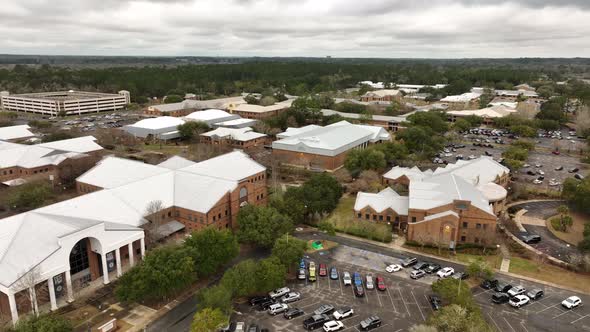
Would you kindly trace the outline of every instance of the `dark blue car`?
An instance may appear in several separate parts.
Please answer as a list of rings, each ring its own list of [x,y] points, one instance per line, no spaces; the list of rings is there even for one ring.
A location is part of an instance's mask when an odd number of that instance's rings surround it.
[[[362,279],[360,273],[356,272],[353,275],[353,281],[355,285],[361,285],[362,287]]]
[[[301,269],[305,269],[306,268],[306,264],[303,258],[300,260],[300,267]]]

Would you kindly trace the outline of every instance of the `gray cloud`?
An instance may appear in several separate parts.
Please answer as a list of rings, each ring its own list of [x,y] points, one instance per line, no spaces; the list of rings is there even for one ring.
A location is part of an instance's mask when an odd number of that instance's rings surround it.
[[[340,56],[383,57],[510,57],[533,56],[588,56],[590,50],[590,1],[510,0],[487,1],[481,0],[362,0],[314,0],[302,1],[280,0],[88,0],[81,1],[59,0],[50,1],[21,0],[5,3],[0,10],[0,33],[3,37],[0,53],[180,55]]]

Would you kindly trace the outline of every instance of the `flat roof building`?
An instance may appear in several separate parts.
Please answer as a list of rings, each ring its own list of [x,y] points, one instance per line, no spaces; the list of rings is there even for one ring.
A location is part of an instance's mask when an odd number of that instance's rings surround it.
[[[196,121],[203,122],[210,126],[217,123],[227,121],[239,119],[241,117],[235,114],[231,114],[225,111],[218,109],[208,109],[206,110],[193,112],[183,117],[183,120],[188,121]]]
[[[215,145],[225,145],[240,149],[248,149],[258,147],[262,147],[269,142],[269,137],[265,134],[255,132],[252,128],[248,127],[242,128],[232,128],[218,127],[220,128],[201,134],[201,142],[203,143]]]
[[[64,113],[67,115],[90,113],[95,113],[103,111],[115,111],[123,109],[130,103],[130,96],[128,91],[122,90],[117,94],[78,91],[70,90],[69,91],[33,93],[10,95],[2,95],[0,99],[3,109],[7,111],[39,113],[54,116]]]
[[[181,118],[166,116],[161,117],[145,119],[136,122],[135,124],[124,126],[123,129],[130,134],[136,137],[145,138],[151,137],[156,139],[167,140],[181,137],[177,127],[185,123]]]
[[[489,124],[493,123],[493,119],[500,118],[519,112],[514,108],[509,107],[502,104],[497,105],[481,109],[467,110],[454,110],[446,112],[451,122],[455,122],[457,118],[469,116],[477,116],[482,118],[485,124]]]
[[[30,131],[30,125],[15,125],[17,126],[0,127],[0,140],[7,141],[15,141],[22,140],[30,138],[35,137],[34,133]]]
[[[291,107],[291,105],[295,99],[290,99],[271,105],[265,106],[243,103],[229,105],[227,109],[230,113],[239,115],[243,118],[252,119],[265,119],[271,117],[276,116],[282,112],[285,111]]]

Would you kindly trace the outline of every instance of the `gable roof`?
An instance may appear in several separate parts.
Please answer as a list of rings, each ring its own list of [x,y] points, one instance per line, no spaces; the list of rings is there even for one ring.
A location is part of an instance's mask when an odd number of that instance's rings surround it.
[[[259,138],[265,137],[268,135],[264,134],[255,132],[251,127],[237,128],[232,128],[220,127],[216,129],[202,134],[200,136],[212,137],[227,138],[232,139],[238,141],[247,141]]]
[[[15,125],[17,126],[0,127],[0,140],[11,140],[31,137],[36,135],[28,129],[31,127],[27,125]]]
[[[373,193],[367,193],[361,192],[357,193],[357,197],[355,203],[354,210],[359,211],[367,207],[371,207],[375,212],[380,213],[390,208],[398,214],[401,215],[408,215],[408,207],[409,201],[408,197],[400,196],[391,188],[387,187],[377,194]]]

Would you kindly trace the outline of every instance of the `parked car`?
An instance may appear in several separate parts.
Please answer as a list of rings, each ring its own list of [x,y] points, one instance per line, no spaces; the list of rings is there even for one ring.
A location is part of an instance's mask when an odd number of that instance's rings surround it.
[[[484,279],[480,285],[483,289],[492,289],[496,287],[498,283],[498,280],[496,279]]]
[[[339,320],[352,316],[354,313],[354,309],[349,307],[344,307],[340,309],[335,311],[334,311],[333,315],[334,319]]]
[[[438,272],[442,267],[438,264],[436,263],[430,263],[428,267],[424,271],[430,274]]]
[[[510,300],[510,296],[509,296],[505,293],[499,292],[497,292],[493,294],[491,299],[493,303],[500,304],[508,302]]]
[[[250,305],[253,306],[259,305],[259,304],[264,302],[267,301],[271,300],[271,298],[267,296],[256,296],[258,297],[254,297],[249,300]]]
[[[283,316],[287,319],[291,320],[292,319],[300,316],[304,314],[304,311],[298,308],[291,308],[284,312]]]
[[[538,179],[536,179],[532,181],[532,183],[538,185],[543,183],[543,181]]]
[[[319,276],[323,276],[321,277],[327,276],[327,269],[326,265],[322,263],[322,264],[319,265]]]
[[[282,287],[270,292],[269,295],[269,296],[271,299],[275,299],[283,296],[290,292],[290,289],[287,287]]]
[[[298,274],[298,279],[301,280],[305,280],[307,276],[306,277],[306,273],[305,269],[301,269],[300,267]]]
[[[244,322],[237,322],[234,330],[232,331],[237,332],[245,332],[245,330],[246,326]]]
[[[360,273],[356,272],[354,272],[353,275],[353,283],[356,285],[362,285],[362,279]]]
[[[506,293],[507,292],[512,288],[512,285],[509,284],[504,282],[499,282],[495,288],[495,291],[498,292]]]
[[[294,302],[300,300],[301,296],[302,295],[298,292],[290,292],[283,297],[281,301],[284,303],[289,303]]]
[[[312,282],[316,281],[316,267],[315,262],[311,261],[313,262],[309,262],[309,269],[308,267],[309,273],[308,279],[311,283]]]
[[[418,270],[424,270],[431,264],[428,262],[422,261],[418,261],[413,267],[413,269]]]
[[[412,266],[413,265],[417,263],[417,258],[413,257],[408,257],[401,261],[401,265],[404,267]]]
[[[356,297],[364,297],[364,290],[362,284],[355,284],[354,287],[354,293]]]
[[[526,293],[526,289],[522,286],[519,285],[512,287],[507,293],[509,296],[514,297],[518,295],[522,295]]]
[[[542,298],[544,295],[544,291],[540,289],[533,289],[529,291],[525,294],[532,300],[536,300]]]
[[[579,306],[583,303],[582,302],[580,298],[576,296],[570,296],[561,303],[564,308],[571,309]]]
[[[304,259],[302,257],[300,260],[300,266],[299,266],[300,268],[304,269],[306,268],[306,264]]]
[[[521,236],[522,241],[528,244],[538,243],[541,241],[541,237],[539,235],[531,234],[528,234]]]
[[[454,269],[450,267],[445,267],[437,272],[437,276],[440,278],[445,278],[451,276],[453,273],[454,275]]]
[[[536,175],[536,173],[532,171],[528,170],[530,171],[527,171],[527,174],[532,176]]]
[[[268,310],[270,306],[276,303],[273,299],[269,299],[269,300],[262,302],[258,304],[257,309],[259,311],[263,311]]]
[[[387,272],[391,273],[399,271],[402,269],[402,266],[398,264],[392,264],[388,266],[387,265],[386,270]]]
[[[580,169],[576,167],[576,168],[569,169],[568,172],[571,173],[577,173],[579,170]]]
[[[303,327],[308,330],[313,330],[317,328],[322,327],[324,323],[330,320],[330,318],[325,314],[315,314],[303,321]]]
[[[579,180],[583,180],[584,178],[584,176],[578,173],[577,172],[574,176],[574,178],[575,178]]]
[[[410,274],[410,278],[415,279],[419,279],[426,275],[426,273],[422,270],[412,270]]]
[[[359,326],[361,331],[368,331],[377,328],[381,326],[381,321],[379,317],[377,316],[372,316],[370,317],[365,319],[360,322]]]
[[[314,313],[315,315],[330,314],[334,311],[334,306],[330,304],[323,304],[314,311]]]
[[[370,274],[369,273],[366,277],[366,280],[365,285],[368,290],[370,290],[374,289],[374,285],[373,276]]]
[[[512,307],[519,308],[528,303],[529,303],[530,299],[525,295],[517,295],[510,299],[509,303]]]
[[[343,274],[343,283],[345,286],[350,285],[352,285],[352,279],[350,275],[350,273],[345,271]]]
[[[451,277],[458,280],[464,280],[468,278],[469,278],[469,274],[466,272],[458,272],[454,274]]]
[[[332,267],[330,270],[330,279],[334,280],[338,280],[339,278],[338,272],[336,267]]]
[[[560,167],[556,167],[555,170],[557,171],[561,171],[565,168],[562,166],[558,166]]]
[[[338,331],[344,328],[344,324],[342,322],[334,320],[324,323],[323,328],[324,332]]]
[[[435,310],[439,310],[442,302],[439,296],[435,294],[433,294],[429,296],[429,301],[434,311]]]
[[[385,291],[386,289],[386,287],[385,283],[384,278],[383,278],[379,276],[376,277],[377,289],[381,291]]]
[[[276,315],[285,311],[288,309],[288,305],[284,303],[277,303],[273,304],[269,307],[268,312],[271,315]]]

